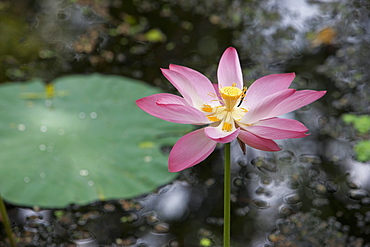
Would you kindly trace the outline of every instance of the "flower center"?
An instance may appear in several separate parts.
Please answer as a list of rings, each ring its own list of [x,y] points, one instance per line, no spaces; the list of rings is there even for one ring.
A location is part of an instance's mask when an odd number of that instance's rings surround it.
[[[235,121],[239,121],[245,114],[248,110],[244,108],[238,107],[239,103],[243,98],[245,94],[246,88],[241,89],[237,87],[235,83],[230,86],[222,87],[219,91],[221,98],[221,104],[223,105],[213,107],[207,104],[203,105],[202,110],[206,115],[209,120],[213,122],[220,122],[220,126],[223,131],[229,132],[235,129]]]
[[[228,86],[220,89],[220,93],[222,98],[225,99],[231,99],[238,100],[242,93],[242,90],[234,86]]]
[[[228,86],[221,88],[219,92],[220,92],[221,97],[223,100],[224,106],[225,106],[227,111],[231,111],[240,101],[241,98],[243,94],[243,91],[235,86],[235,82],[232,86]]]

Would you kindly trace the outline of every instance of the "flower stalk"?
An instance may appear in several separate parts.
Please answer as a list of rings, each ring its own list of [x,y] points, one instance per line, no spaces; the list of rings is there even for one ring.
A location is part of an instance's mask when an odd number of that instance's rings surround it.
[[[231,166],[230,161],[231,157],[230,152],[230,143],[225,143],[224,150],[224,224],[223,237],[224,247],[230,247],[230,201],[231,181]]]
[[[8,237],[11,247],[16,247],[16,243],[14,238],[9,219],[7,213],[4,201],[3,202],[2,198],[0,193],[0,215],[2,216],[3,222],[7,237]]]

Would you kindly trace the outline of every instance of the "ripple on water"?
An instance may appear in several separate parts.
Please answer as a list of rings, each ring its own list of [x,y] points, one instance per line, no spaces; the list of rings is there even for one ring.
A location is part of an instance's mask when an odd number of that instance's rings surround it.
[[[347,183],[346,184],[348,188],[353,189],[360,189],[361,187],[361,185],[359,183],[349,180],[345,182]]]
[[[320,157],[312,154],[303,154],[299,156],[299,159],[300,163],[306,164],[319,165],[323,162],[322,161]]]
[[[369,197],[369,195],[368,191],[367,191],[363,189],[352,189],[347,191],[347,195],[350,199],[355,200],[362,200],[364,198]]]
[[[337,184],[334,180],[326,180],[325,183],[326,189],[328,193],[334,193],[338,191],[340,186],[339,186],[338,182]]]
[[[247,179],[253,180],[257,180],[259,177],[258,173],[257,173],[253,171],[248,171],[250,172],[246,172],[245,177]]]
[[[158,233],[168,233],[170,231],[170,227],[167,223],[161,222],[160,222],[156,224],[152,227],[153,232]]]
[[[120,221],[123,223],[131,224],[138,221],[141,218],[138,215],[132,212],[130,212],[124,215],[120,218]]]
[[[286,217],[293,214],[295,212],[292,206],[284,204],[285,205],[281,205],[279,209],[279,213],[280,217]]]
[[[292,152],[288,150],[286,151],[280,152],[277,156],[278,161],[283,164],[291,165],[295,163],[297,160],[293,152]]]
[[[267,197],[271,197],[273,194],[273,192],[268,189],[267,189],[263,187],[258,187],[255,191],[256,194],[259,195],[263,195]]]
[[[325,198],[316,198],[312,200],[312,205],[316,207],[321,207],[327,205],[331,204],[330,203],[329,199]]]
[[[365,197],[361,199],[360,203],[362,206],[369,207],[370,205],[370,197]]]
[[[288,179],[288,183],[287,184],[288,188],[295,190],[299,188],[301,183],[301,180],[299,175],[293,175],[292,177]]]
[[[309,170],[308,175],[311,179],[315,179],[315,178],[319,177],[320,174],[320,170],[315,168],[313,168]]]
[[[301,198],[299,194],[293,193],[294,194],[290,194],[284,197],[283,199],[286,204],[296,204],[301,202]]]
[[[243,180],[243,179],[239,177],[238,177],[234,179],[233,180],[233,186],[238,187],[236,188],[240,188],[243,187],[243,183],[244,185]]]
[[[239,166],[244,167],[246,167],[248,165],[248,161],[246,157],[247,156],[239,156],[236,160],[236,162]]]
[[[252,203],[257,209],[266,209],[270,207],[270,204],[266,201],[259,199],[254,199],[253,198]]]
[[[251,162],[252,164],[253,165],[260,171],[264,174],[269,175],[273,174],[274,173],[278,173],[279,171],[279,169],[277,165],[272,159],[262,156],[254,158]]]
[[[250,210],[251,209],[247,206],[245,207],[240,207],[235,209],[234,211],[235,215],[240,216],[241,216],[241,217],[246,215]]]

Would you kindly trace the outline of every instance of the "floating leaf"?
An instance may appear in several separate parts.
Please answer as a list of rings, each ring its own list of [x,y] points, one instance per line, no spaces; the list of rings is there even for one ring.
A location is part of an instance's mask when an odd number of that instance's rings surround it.
[[[359,141],[355,146],[354,149],[356,153],[357,159],[362,162],[365,162],[370,161],[370,140],[361,140],[363,141]]]
[[[147,193],[172,180],[176,175],[167,171],[167,156],[161,152],[161,145],[170,145],[191,128],[189,125],[172,124],[148,115],[136,106],[135,100],[159,91],[135,80],[117,76],[89,75],[77,75],[57,79],[54,83],[53,93],[45,92],[43,83],[36,81],[26,84],[9,83],[0,86],[0,191],[3,197],[10,202],[29,206],[36,205],[43,207],[63,207],[71,203],[84,204],[100,199],[128,198]]]
[[[366,115],[360,115],[358,116],[350,114],[344,114],[342,117],[345,123],[350,124],[350,123],[354,125],[355,129],[361,134],[365,134],[369,132],[370,130],[370,116]]]

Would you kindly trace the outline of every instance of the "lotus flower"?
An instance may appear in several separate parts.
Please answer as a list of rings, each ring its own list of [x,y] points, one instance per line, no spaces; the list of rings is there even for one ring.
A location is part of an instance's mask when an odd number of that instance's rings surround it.
[[[267,151],[280,151],[279,146],[272,140],[291,138],[298,138],[307,136],[308,129],[300,122],[292,119],[278,118],[277,116],[293,111],[322,97],[327,91],[297,90],[288,88],[295,77],[295,73],[275,74],[265,76],[255,81],[248,89],[243,86],[243,78],[238,55],[235,48],[230,47],[225,51],[220,60],[217,73],[218,84],[213,84],[202,74],[192,69],[182,66],[170,64],[169,69],[161,69],[164,76],[170,81],[183,97],[166,93],[160,93],[137,100],[137,104],[141,109],[154,116],[170,122],[208,126],[196,130],[184,136],[175,144],[170,153],[168,163],[170,172],[180,171],[198,164],[210,155],[218,143],[229,143],[237,138],[243,150],[246,144],[257,149]]]

